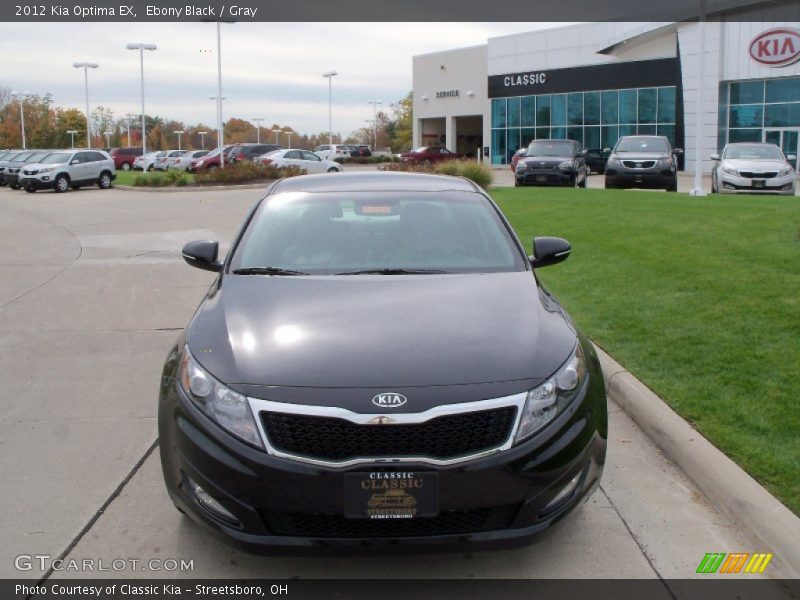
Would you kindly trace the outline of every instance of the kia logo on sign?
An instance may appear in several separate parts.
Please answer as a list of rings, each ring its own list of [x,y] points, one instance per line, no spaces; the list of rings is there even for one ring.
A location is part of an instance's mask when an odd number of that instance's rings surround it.
[[[407,402],[407,398],[403,395],[398,393],[388,392],[390,393],[382,393],[375,395],[372,399],[373,404],[381,408],[394,408],[402,406]]]
[[[777,28],[763,32],[751,41],[749,50],[750,56],[757,62],[773,67],[780,67],[789,65],[800,59],[800,30],[789,28]]]

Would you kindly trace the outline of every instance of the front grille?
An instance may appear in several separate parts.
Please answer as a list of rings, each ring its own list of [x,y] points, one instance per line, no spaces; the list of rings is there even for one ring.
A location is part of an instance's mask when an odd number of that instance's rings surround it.
[[[261,411],[261,418],[270,444],[279,451],[294,455],[329,461],[342,461],[355,458],[386,457],[425,457],[444,460],[473,454],[500,446],[508,439],[516,417],[516,407],[510,406],[495,409],[441,416],[422,423],[382,425],[359,425],[345,419]]]
[[[28,175],[34,175],[38,174],[39,171],[37,170],[27,170],[27,169],[23,171],[23,174]]]
[[[652,168],[655,164],[655,160],[645,160],[641,161],[629,160],[623,160],[623,165],[627,168],[642,168],[647,169]]]
[[[348,519],[341,515],[312,513],[266,511],[261,514],[270,532],[276,535],[322,538],[391,538],[470,533],[508,529],[519,510],[519,504],[496,507],[446,511],[435,517],[408,519]]]
[[[763,172],[763,173],[747,171],[739,171],[740,177],[752,179],[754,178],[759,179],[768,179],[777,177],[777,172]]]

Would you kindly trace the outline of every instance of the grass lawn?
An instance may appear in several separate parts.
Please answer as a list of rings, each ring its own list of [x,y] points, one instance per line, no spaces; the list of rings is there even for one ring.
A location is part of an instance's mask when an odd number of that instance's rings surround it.
[[[142,175],[149,178],[155,175],[159,175],[163,178],[165,174],[161,171],[144,173],[140,171],[128,171],[116,170],[116,178],[113,184],[122,185],[126,185],[133,186],[135,178]],[[184,173],[188,184],[194,183],[194,175],[190,173]]]
[[[792,510],[800,515],[800,399],[794,385],[800,381],[800,197],[692,197],[684,194],[632,191],[509,188],[490,191],[529,250],[531,237],[545,235],[564,237],[572,243],[573,253],[567,262],[538,271],[543,281],[556,294],[585,332]]]

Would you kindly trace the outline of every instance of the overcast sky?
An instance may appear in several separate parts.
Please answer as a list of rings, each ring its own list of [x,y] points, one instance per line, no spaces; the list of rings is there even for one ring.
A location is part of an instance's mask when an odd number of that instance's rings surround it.
[[[375,98],[387,104],[403,97],[412,88],[412,55],[484,43],[489,37],[565,24],[541,23],[239,23],[222,26],[224,117],[265,117],[270,125],[274,122],[291,126],[303,133],[327,131],[328,88],[322,72],[335,69],[340,74],[333,83],[333,130],[346,134],[363,126],[373,113],[367,101]],[[216,95],[216,39],[214,23],[0,23],[0,54],[3,58],[0,85],[16,91],[53,94],[55,106],[84,109],[83,71],[72,67],[74,61],[99,62],[100,68],[89,72],[90,104],[110,107],[117,116],[140,112],[139,54],[125,49],[127,42],[149,42],[158,44],[158,51],[145,53],[146,112],[190,123],[214,124],[215,104],[207,97]]]

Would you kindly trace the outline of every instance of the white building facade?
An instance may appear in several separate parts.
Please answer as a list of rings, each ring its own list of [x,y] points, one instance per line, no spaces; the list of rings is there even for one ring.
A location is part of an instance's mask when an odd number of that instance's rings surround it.
[[[705,39],[701,81],[699,23],[590,23],[493,38],[484,45],[417,56],[413,60],[414,147],[441,145],[497,166],[508,164],[514,152],[536,138],[574,138],[586,148],[611,148],[622,135],[649,134],[666,135],[675,147],[683,148],[686,168],[691,171],[698,151],[704,173],[711,169],[710,155],[732,141],[768,141],[780,145],[786,154],[798,154],[800,135],[800,22],[787,20],[798,12],[794,3],[776,4],[750,12],[740,11],[730,20],[704,22]],[[698,117],[701,124],[699,140],[696,133]]]

